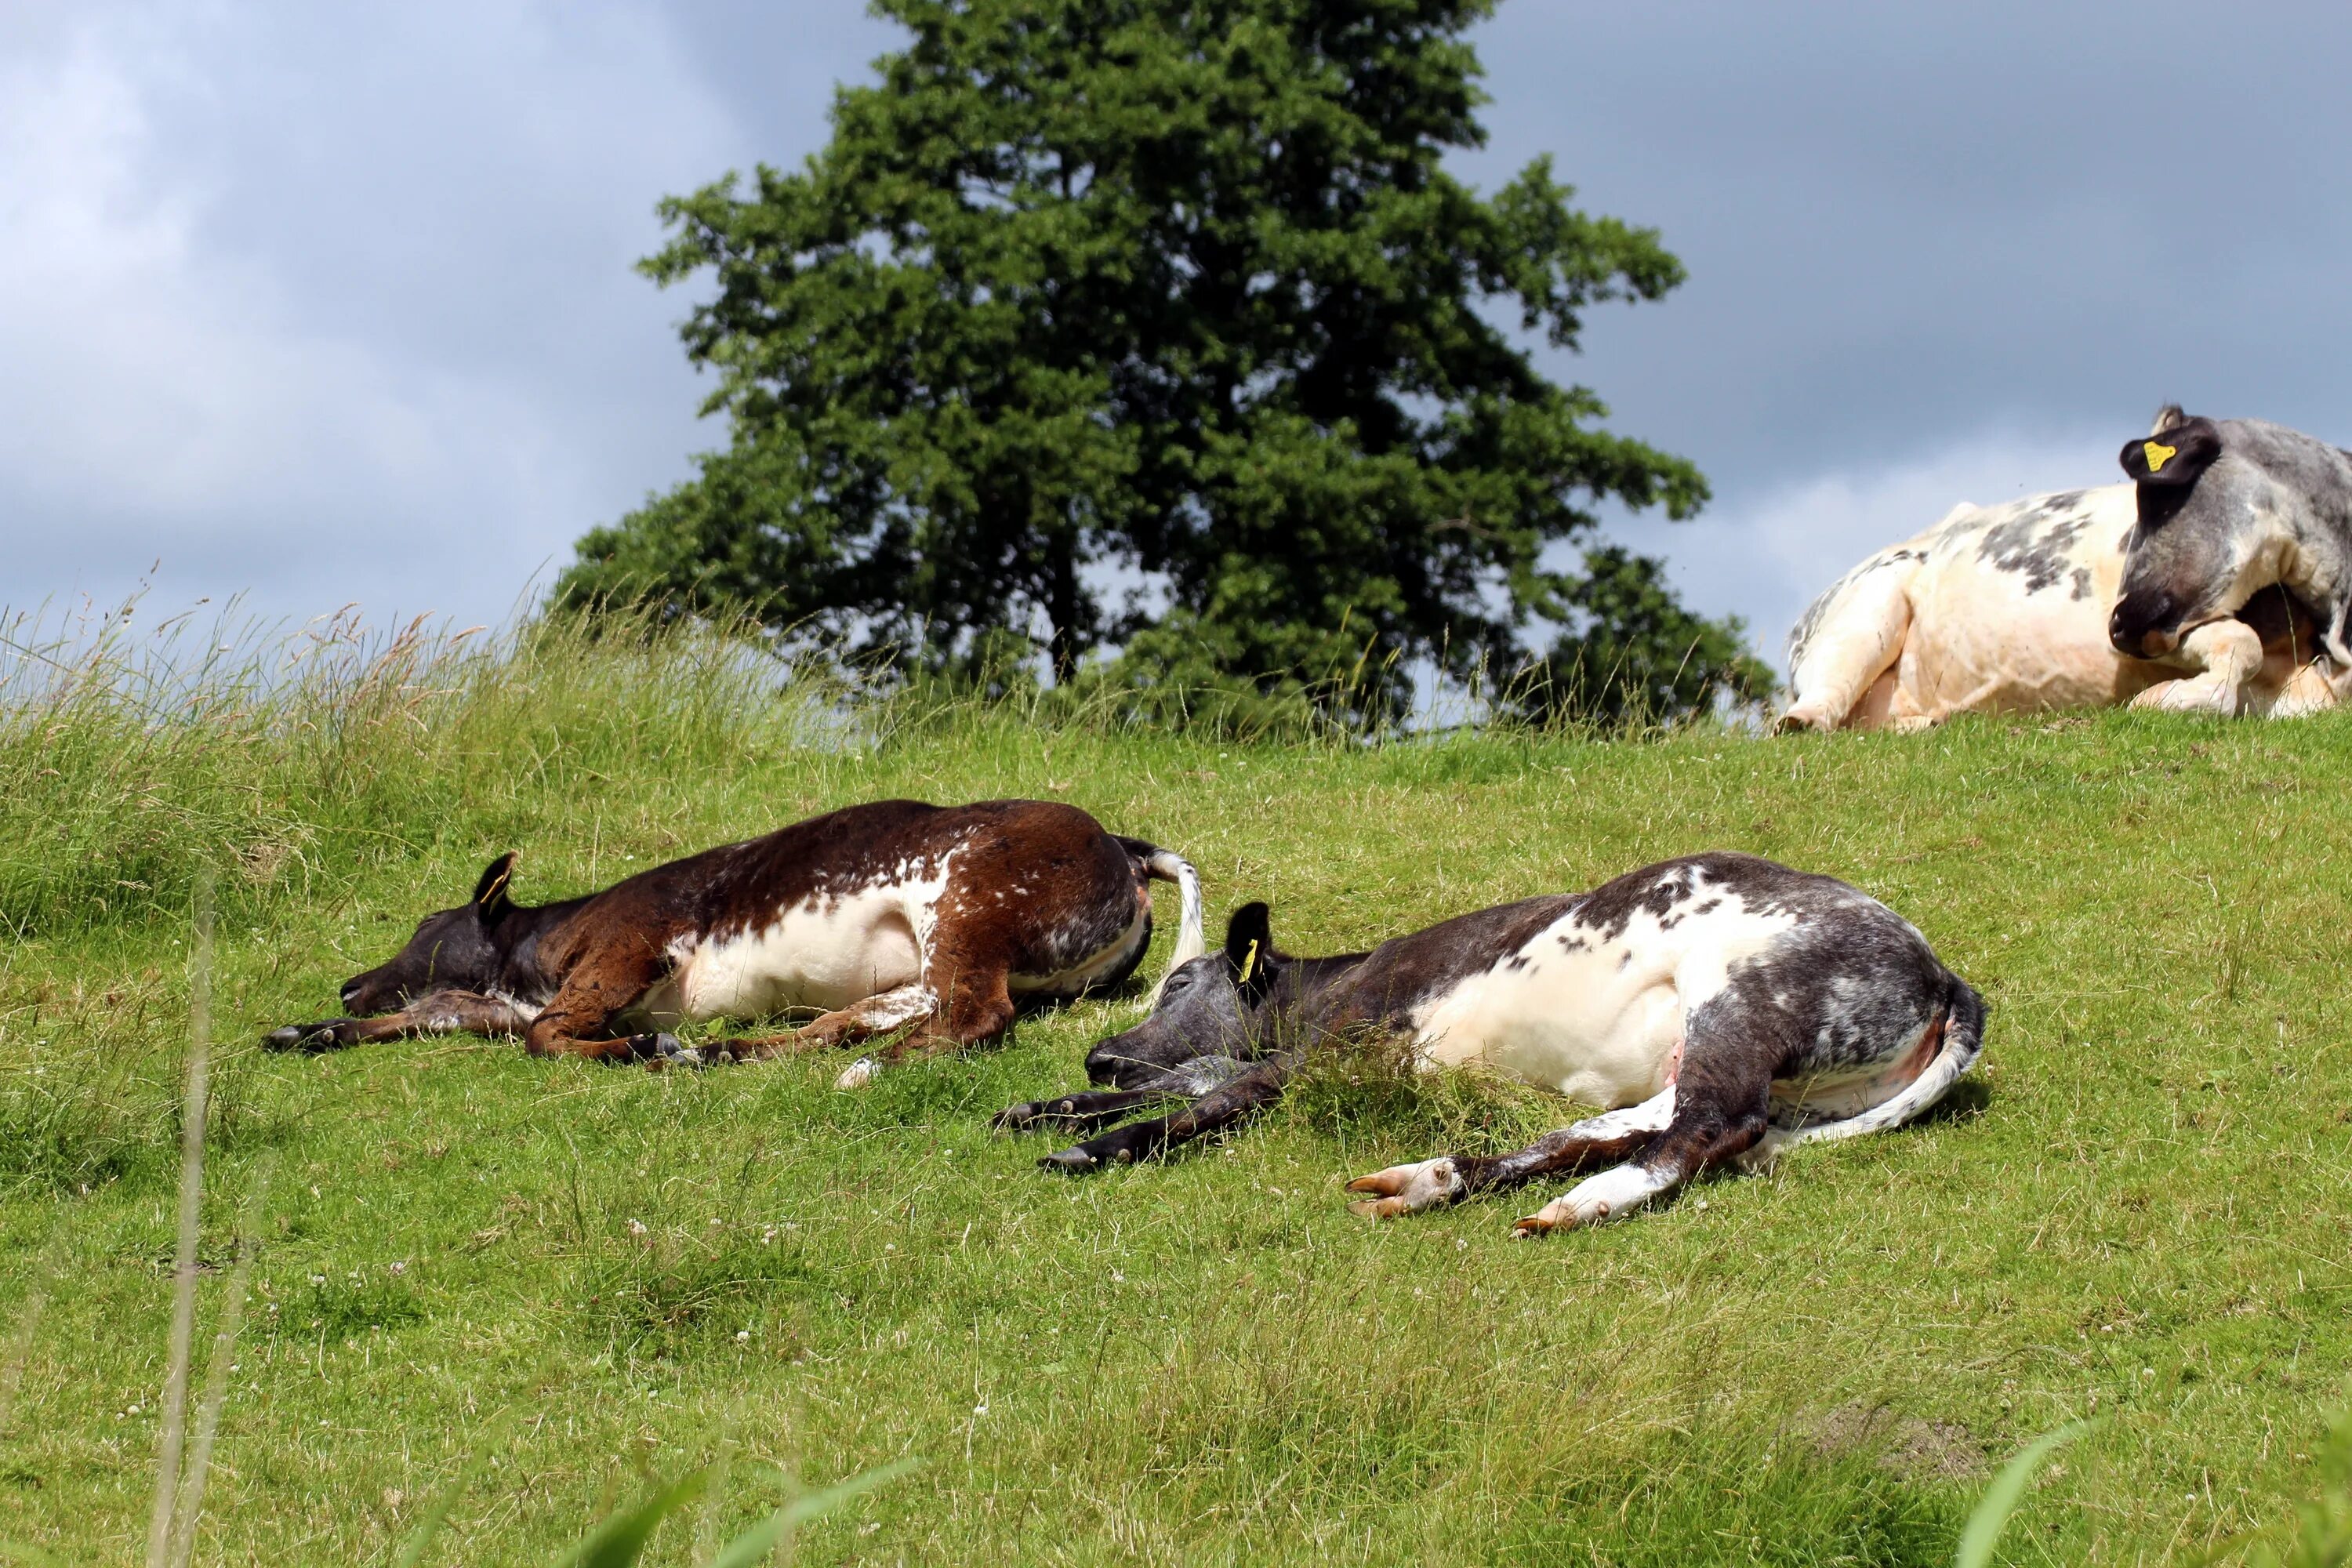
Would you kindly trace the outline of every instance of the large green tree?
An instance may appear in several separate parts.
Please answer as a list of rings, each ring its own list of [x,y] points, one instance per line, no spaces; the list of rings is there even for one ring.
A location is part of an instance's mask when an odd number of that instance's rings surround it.
[[[1517,334],[1571,349],[1594,302],[1659,298],[1684,276],[1654,232],[1578,211],[1543,158],[1487,197],[1444,172],[1446,151],[1481,145],[1479,67],[1465,34],[1494,0],[874,0],[912,39],[877,62],[879,82],[837,91],[830,144],[793,173],[761,167],[748,195],[733,176],[662,206],[672,238],[644,268],[665,285],[715,276],[716,292],[682,327],[690,358],[718,376],[707,410],[729,416],[733,439],[682,487],[583,539],[559,591],[570,602],[648,601],[666,613],[748,609],[774,626],[931,662],[1029,636],[1066,679],[1090,650],[1115,644],[1139,679],[1276,682],[1435,661],[1451,675],[1525,665],[1529,628],[1605,619],[1621,570],[1552,570],[1546,547],[1589,533],[1603,500],[1687,517],[1707,495],[1692,464],[1600,427],[1601,400],[1538,374]],[[1714,632],[1684,699],[1762,679],[1718,626]]]

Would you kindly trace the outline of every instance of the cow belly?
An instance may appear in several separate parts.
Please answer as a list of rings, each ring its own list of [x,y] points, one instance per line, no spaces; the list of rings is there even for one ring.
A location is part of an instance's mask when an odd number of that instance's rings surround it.
[[[1681,999],[1672,979],[1595,988],[1580,996],[1559,985],[1491,971],[1464,983],[1425,1012],[1415,1035],[1419,1054],[1427,1065],[1447,1067],[1474,1063],[1514,1077],[1581,1104],[1611,1109],[1640,1103],[1659,1092],[1669,1081],[1683,1037]]]
[[[835,1010],[924,978],[923,952],[915,921],[929,911],[919,907],[911,912],[900,889],[876,889],[835,900],[807,903],[787,911],[769,925],[703,943],[681,961],[675,978],[679,1008],[690,1019],[757,1017],[794,1009]]]
[[[2118,656],[2106,638],[2109,597],[2095,591],[2078,600],[2055,588],[2031,595],[2018,593],[2012,577],[1980,572],[1965,560],[1937,574],[1916,589],[1914,620],[1901,662],[1901,683],[1919,712],[1937,719],[1959,711],[2026,711],[2109,705],[2126,699],[2166,672]]]

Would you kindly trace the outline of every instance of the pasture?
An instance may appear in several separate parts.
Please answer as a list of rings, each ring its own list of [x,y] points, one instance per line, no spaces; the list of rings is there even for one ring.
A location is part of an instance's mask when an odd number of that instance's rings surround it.
[[[786,1488],[922,1462],[805,1529],[799,1561],[850,1563],[1937,1563],[2000,1458],[2063,1422],[2100,1417],[2035,1483],[2002,1544],[2011,1563],[2174,1563],[2281,1542],[2299,1502],[2341,1489],[2332,1433],[2352,1352],[2352,1073],[2336,942],[2352,919],[2352,719],[2268,725],[2121,715],[1764,741],[1706,728],[1635,741],[1510,732],[1359,743],[1174,735],[971,698],[853,704],[695,645],[587,644],[549,633],[509,646],[325,647],[266,687],[247,652],[168,689],[103,667],[15,690],[0,733],[0,1542],[79,1563],[136,1561],[146,1528],[170,1312],[179,1095],[189,1042],[191,910],[207,872],[219,905],[200,1347],[221,1311],[240,1207],[263,1174],[251,1302],[232,1360],[198,1561],[388,1563],[430,1499],[463,1482],[425,1563],[541,1563],[647,1482],[733,1454],[714,1518],[676,1520],[646,1561],[695,1562],[695,1538],[773,1509]],[[303,1058],[258,1051],[267,1026],[331,1014],[334,987],[464,893],[495,851],[521,849],[516,895],[534,902],[846,802],[897,795],[1066,799],[1192,858],[1206,882],[1213,942],[1234,904],[1265,896],[1286,947],[1335,952],[1502,899],[1588,886],[1643,861],[1710,847],[1746,849],[1852,879],[1913,920],[1992,1008],[1980,1074],[1921,1126],[1791,1154],[1769,1175],[1703,1181],[1653,1215],[1529,1244],[1509,1233],[1552,1187],[1373,1226],[1345,1213],[1341,1183],[1399,1159],[1513,1145],[1568,1113],[1506,1085],[1411,1079],[1377,1061],[1331,1063],[1259,1125],[1171,1162],[1068,1180],[1034,1168],[1050,1141],[991,1137],[998,1107],[1073,1084],[1084,1047],[1139,1006],[1136,991],[1025,1018],[1006,1047],[832,1091],[833,1055],[689,1075],[528,1060],[514,1044],[456,1037]]]

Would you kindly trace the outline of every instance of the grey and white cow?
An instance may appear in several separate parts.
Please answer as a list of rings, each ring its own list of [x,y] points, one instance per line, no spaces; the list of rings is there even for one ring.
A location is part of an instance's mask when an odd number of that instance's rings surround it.
[[[1359,1214],[1400,1215],[1550,1175],[1598,1171],[1516,1226],[1524,1235],[1625,1215],[1717,1163],[1755,1163],[1792,1144],[1860,1135],[1900,1125],[1937,1102],[1979,1054],[1984,1005],[1907,921],[1851,885],[1743,854],[1712,853],[1647,866],[1588,892],[1537,898],[1463,916],[1356,954],[1297,958],[1275,948],[1266,905],[1251,903],[1232,917],[1223,949],[1172,970],[1152,1013],[1138,1026],[1099,1042],[1086,1061],[1095,1089],[1008,1108],[997,1126],[1095,1133],[1042,1163],[1073,1172],[1150,1156],[1234,1122],[1276,1099],[1309,1050],[1344,1047],[1369,1030],[1408,1040],[1418,1062],[1432,1068],[1477,1063],[1606,1110],[1506,1156],[1441,1156],[1359,1178]],[[1115,1127],[1132,1113],[1175,1100],[1188,1102],[1171,1115]]]
[[[2259,420],[2192,418],[2175,405],[2161,411],[2148,437],[2125,445],[2119,459],[2134,484],[2136,520],[2126,538],[2119,594],[2107,625],[2112,645],[2128,657],[2178,663],[2191,644],[2221,691],[2215,705],[2231,711],[2238,693],[2257,679],[2264,654],[2259,637],[2237,619],[2245,605],[2273,591],[2287,595],[2309,620],[2330,684],[2340,691],[2352,674],[2352,453],[2283,426]]]
[[[1932,528],[1870,555],[1813,601],[1789,637],[1791,699],[1780,729],[1922,728],[1964,711],[2016,712],[2122,705],[2184,711],[2296,717],[2352,699],[2352,664],[2324,655],[2311,608],[2249,535],[2242,561],[2217,562],[2210,528],[2178,531],[2163,546],[2198,545],[2197,560],[2176,559],[2170,575],[2226,590],[2200,598],[2194,620],[2177,621],[2147,646],[2118,637],[2115,628],[2156,605],[2148,595],[2127,604],[2127,548],[2144,530],[2139,486],[2124,483],[2031,497],[1993,506],[1959,505]],[[2158,492],[2172,492],[2201,445],[2192,444],[2181,457],[2159,457]],[[2183,422],[2178,408],[2160,414],[2156,435]],[[2129,452],[2172,450],[2153,437]]]

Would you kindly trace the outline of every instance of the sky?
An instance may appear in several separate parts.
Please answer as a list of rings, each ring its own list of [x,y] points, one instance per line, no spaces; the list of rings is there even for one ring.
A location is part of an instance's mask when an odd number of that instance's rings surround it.
[[[0,0],[0,606],[58,613],[142,592],[142,625],[204,601],[295,621],[354,604],[376,625],[426,612],[495,625],[542,588],[578,535],[685,477],[692,452],[725,444],[675,336],[695,289],[658,290],[631,267],[661,241],[656,202],[760,162],[789,166],[823,145],[833,83],[861,79],[898,35],[852,0],[307,5]],[[1983,4],[1963,7],[1506,1],[1475,36],[1487,68],[1489,145],[1454,163],[1488,189],[1546,152],[1585,208],[1658,228],[1691,275],[1664,302],[1595,310],[1580,355],[1538,351],[1549,374],[1597,389],[1614,428],[1697,461],[1716,498],[1696,521],[1612,516],[1611,533],[1659,556],[1694,606],[1742,616],[1769,657],[1810,596],[1861,555],[1932,523],[1953,505],[2116,479],[2115,452],[2168,399],[2216,416],[2260,416],[2352,442],[2352,216],[2336,163],[2352,140],[2352,6]]]

